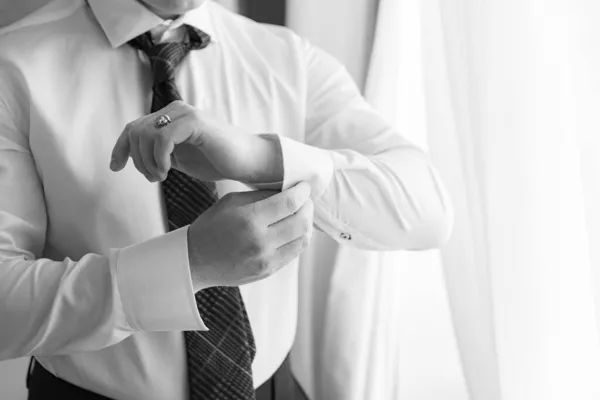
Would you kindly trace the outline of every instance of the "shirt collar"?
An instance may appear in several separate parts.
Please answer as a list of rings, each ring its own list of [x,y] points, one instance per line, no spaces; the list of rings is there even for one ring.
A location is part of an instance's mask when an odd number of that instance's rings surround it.
[[[113,48],[116,48],[126,43],[130,40],[147,31],[165,22],[166,21],[156,15],[136,0],[87,0],[95,17],[99,23],[106,36]],[[214,31],[209,13],[208,1],[199,7],[183,15],[177,19],[177,23],[186,24],[202,30],[211,36],[211,42],[214,42]]]

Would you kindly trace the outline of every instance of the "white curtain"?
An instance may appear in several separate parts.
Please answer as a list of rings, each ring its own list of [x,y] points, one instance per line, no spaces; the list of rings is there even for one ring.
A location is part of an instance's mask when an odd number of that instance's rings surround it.
[[[598,54],[594,41],[600,31],[594,20],[599,16],[600,6],[594,1],[538,0],[507,0],[492,2],[426,0],[422,2],[424,63],[429,139],[432,153],[452,191],[458,213],[454,236],[443,252],[450,299],[465,372],[473,399],[551,400],[600,398],[600,352],[597,320],[600,264],[598,256],[600,185],[598,125]]]
[[[299,329],[292,359],[295,373],[313,400],[409,399],[414,400],[464,400],[467,396],[452,326],[439,253],[435,251],[415,253],[407,252],[376,253],[338,246],[319,234],[302,260],[301,300]],[[332,1],[327,3],[305,0],[301,2],[291,1],[288,20],[291,27],[343,61],[359,84],[366,80],[366,98],[376,107],[412,141],[426,148],[425,101],[422,86],[419,40],[420,24],[417,2],[387,1],[378,5],[372,1]],[[372,59],[369,63],[370,45],[374,27],[376,25]],[[327,27],[336,26],[334,33]]]
[[[434,252],[372,254],[336,247],[321,240],[304,259],[303,301],[300,330],[294,354],[294,368],[315,399],[354,399],[591,400],[600,398],[600,61],[600,4],[595,0],[508,0],[483,2],[471,0],[380,0],[373,53],[367,75],[365,97],[407,136],[429,150],[451,192],[456,210],[455,230],[440,259]],[[343,260],[363,258],[365,268],[348,271]],[[334,20],[338,30],[348,26],[331,14],[312,18],[311,24],[319,24],[319,17]]]

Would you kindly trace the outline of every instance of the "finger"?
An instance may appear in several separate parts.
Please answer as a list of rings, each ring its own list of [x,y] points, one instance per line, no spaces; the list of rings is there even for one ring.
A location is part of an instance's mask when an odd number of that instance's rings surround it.
[[[191,110],[194,108],[181,101],[174,101],[162,109],[148,116],[146,128],[153,130],[153,136],[163,136],[163,139],[167,139],[175,145],[186,141],[191,135],[194,130],[194,119]],[[158,128],[154,125],[158,117],[168,115],[171,121],[168,125]]]
[[[128,161],[130,153],[130,144],[129,137],[128,128],[127,126],[119,137],[113,149],[111,157],[110,169],[116,172],[122,170],[126,165]]]
[[[145,135],[140,137],[138,141],[139,145],[139,152],[144,166],[148,172],[150,176],[146,176],[149,181],[154,182],[158,181],[159,179],[158,169],[154,157],[154,143],[155,139],[148,136],[149,135]]]
[[[279,266],[280,268],[288,264],[299,256],[308,246],[311,238],[310,235],[305,235],[278,248],[277,251],[277,257],[279,261]]]
[[[270,226],[268,230],[269,243],[273,243],[276,248],[280,247],[301,237],[307,234],[312,230],[314,209],[313,202],[309,199],[300,209],[298,212]]]
[[[231,205],[236,206],[244,206],[254,204],[257,202],[268,198],[281,192],[272,190],[258,190],[256,191],[251,191],[230,193],[222,199],[226,201],[229,201]]]
[[[301,182],[293,187],[269,198],[258,202],[254,205],[257,218],[262,218],[262,222],[271,225],[297,212],[310,198],[311,188],[309,184],[305,182]]]
[[[135,135],[131,137],[130,144],[130,154],[135,166],[138,171],[144,175],[147,179],[150,175],[148,171],[145,166],[139,150],[139,138]]]
[[[159,181],[163,181],[167,176],[168,172],[171,168],[171,155],[173,151],[174,147],[174,143],[168,139],[168,135],[164,134],[159,134],[154,142],[154,147],[153,151],[154,155],[154,161],[157,167],[157,170]]]

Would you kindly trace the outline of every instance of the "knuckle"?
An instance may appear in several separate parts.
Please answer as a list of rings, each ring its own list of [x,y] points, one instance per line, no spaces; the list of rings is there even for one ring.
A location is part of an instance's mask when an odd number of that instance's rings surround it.
[[[290,212],[295,213],[297,210],[297,202],[295,198],[290,196],[291,197],[287,197],[285,201],[285,205]]]
[[[190,105],[186,105],[187,109],[187,117],[191,119],[191,120],[195,125],[199,125],[202,121],[203,120],[202,113],[199,109]]]
[[[250,250],[252,256],[259,258],[265,257],[266,247],[266,242],[261,232],[257,229],[251,226],[250,230],[251,238],[249,242]]]
[[[124,131],[126,134],[130,134],[133,130],[134,126],[134,122],[130,122],[125,125]]]
[[[158,181],[159,179],[160,174],[159,173],[156,169],[157,168],[149,167],[147,169],[151,179],[154,181]]]
[[[157,163],[155,169],[157,173],[158,174],[162,176],[162,175],[166,175],[168,172],[168,168],[167,166],[162,164],[163,163]]]
[[[253,240],[257,240],[261,237],[262,233],[260,229],[255,222],[251,216],[245,213],[240,215],[240,221],[241,229],[245,231]]]
[[[270,262],[266,259],[259,259],[253,264],[254,266],[253,273],[255,277],[259,277],[263,276],[269,272],[270,268]]]
[[[138,157],[134,157],[133,160],[134,160],[134,164],[139,171],[144,174],[147,174],[148,172],[147,168],[142,159]],[[137,158],[137,162],[136,164],[136,160]]]
[[[168,173],[167,171],[164,171],[164,169],[160,168],[157,173],[158,178],[161,182],[167,179]]]
[[[136,169],[141,172],[145,173],[145,169],[141,163],[135,158],[133,158],[133,162]]]

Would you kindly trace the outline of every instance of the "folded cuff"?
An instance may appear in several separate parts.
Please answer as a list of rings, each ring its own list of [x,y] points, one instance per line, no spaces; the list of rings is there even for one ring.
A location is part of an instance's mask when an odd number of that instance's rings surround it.
[[[126,316],[131,328],[143,331],[169,331],[208,330],[199,314],[192,285],[187,246],[187,226],[169,233],[120,250],[117,257],[117,279]]]
[[[286,137],[280,136],[280,140],[282,151],[284,166],[284,180],[282,189],[285,190],[293,186],[302,181],[309,183],[311,187],[311,198],[316,199],[322,196],[328,187],[333,176],[334,169],[332,160],[328,150],[322,149],[305,144]]]

